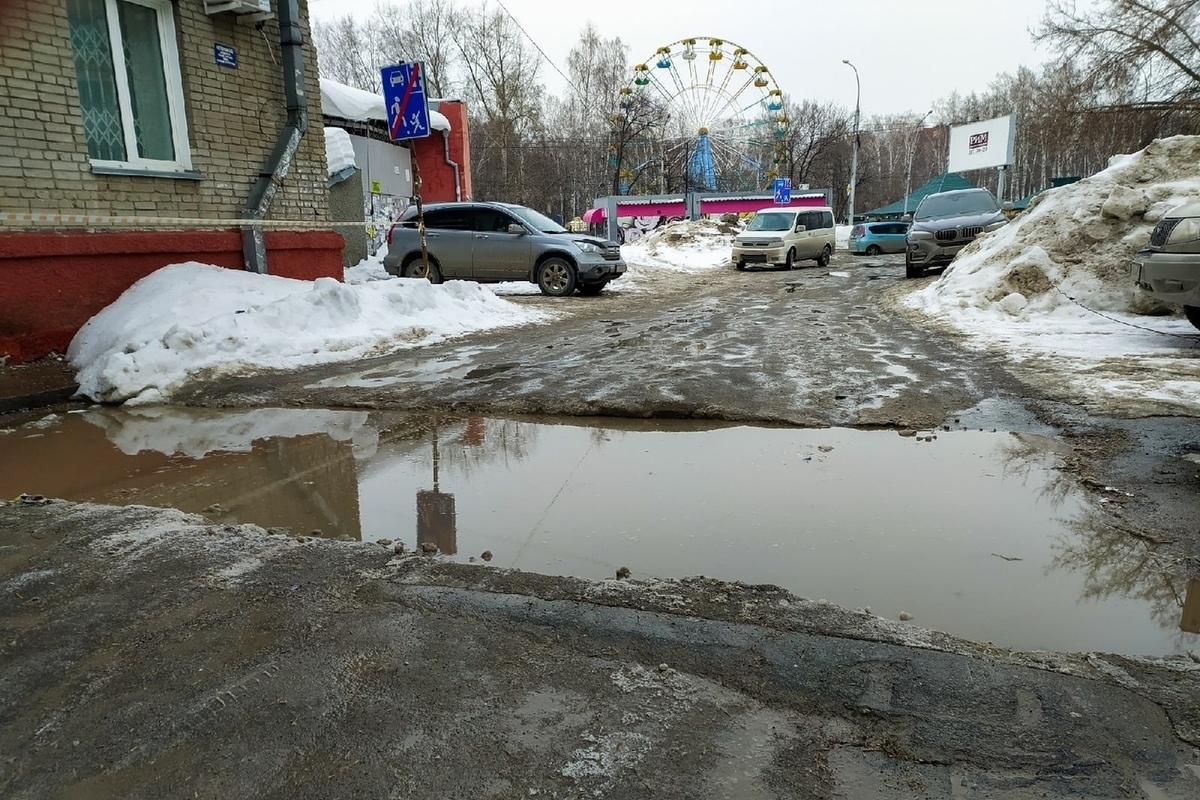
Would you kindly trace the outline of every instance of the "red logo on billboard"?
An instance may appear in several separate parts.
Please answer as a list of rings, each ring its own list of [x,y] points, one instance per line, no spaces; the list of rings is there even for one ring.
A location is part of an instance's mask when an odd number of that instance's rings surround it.
[[[969,155],[988,151],[988,146],[989,132],[983,132],[969,135],[968,149]]]

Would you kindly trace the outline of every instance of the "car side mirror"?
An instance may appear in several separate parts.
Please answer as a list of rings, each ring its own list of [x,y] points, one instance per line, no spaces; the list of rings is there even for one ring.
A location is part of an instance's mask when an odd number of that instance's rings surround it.
[[[798,224],[795,229],[796,232],[805,232],[806,230],[806,226],[802,224]]]
[[[1015,207],[1012,201],[1005,201],[1002,205],[1002,210],[1007,213],[1013,211]]]
[[[510,223],[507,228],[507,232],[511,234],[523,234],[527,233],[526,229],[522,226],[518,224],[514,223]]]
[[[905,214],[901,219],[905,222],[911,222],[913,217],[912,218],[912,214]]]

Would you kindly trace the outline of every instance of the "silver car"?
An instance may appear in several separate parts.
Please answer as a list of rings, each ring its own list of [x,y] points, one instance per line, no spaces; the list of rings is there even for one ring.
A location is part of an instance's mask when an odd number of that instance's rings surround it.
[[[1189,203],[1171,210],[1153,229],[1147,247],[1136,254],[1132,269],[1132,277],[1141,290],[1164,302],[1181,305],[1187,318],[1195,327],[1200,328],[1200,203]]]
[[[462,279],[480,282],[525,281],[535,282],[544,294],[557,297],[566,296],[577,290],[581,295],[598,295],[608,283],[627,272],[617,243],[584,234],[573,233],[539,212],[523,206],[493,202],[457,202],[425,205],[423,209],[428,267],[427,275],[419,233],[416,207],[410,207],[388,233],[388,250],[383,263],[388,273],[401,277],[426,277],[435,283],[448,279]]]

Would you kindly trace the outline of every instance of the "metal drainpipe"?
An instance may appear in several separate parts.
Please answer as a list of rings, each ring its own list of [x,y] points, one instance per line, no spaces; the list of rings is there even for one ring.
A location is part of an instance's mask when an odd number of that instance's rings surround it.
[[[287,117],[284,126],[279,133],[274,149],[259,174],[258,179],[247,200],[242,218],[260,220],[265,218],[276,194],[287,175],[308,122],[305,94],[303,47],[298,0],[277,0],[277,15],[280,28],[280,38]],[[243,229],[243,251],[245,270],[263,274],[268,273],[264,231],[260,225]]]
[[[456,201],[462,201],[461,193],[460,170],[459,165],[450,158],[450,130],[443,132],[445,158],[445,162],[453,167],[455,178]]]

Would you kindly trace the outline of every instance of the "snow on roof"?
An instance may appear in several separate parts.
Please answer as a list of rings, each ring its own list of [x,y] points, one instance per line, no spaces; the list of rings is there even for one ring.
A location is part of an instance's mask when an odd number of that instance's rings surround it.
[[[331,178],[346,168],[356,166],[355,155],[349,134],[345,129],[330,127],[324,127],[326,145],[327,173]]]
[[[355,121],[387,121],[387,114],[383,95],[359,89],[321,77],[320,82],[322,107],[325,115]],[[448,134],[451,128],[448,118],[436,110],[430,109],[430,127]]]

